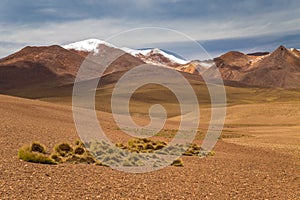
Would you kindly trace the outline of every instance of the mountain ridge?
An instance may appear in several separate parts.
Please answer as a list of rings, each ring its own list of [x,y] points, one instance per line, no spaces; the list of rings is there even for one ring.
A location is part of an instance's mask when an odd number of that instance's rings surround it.
[[[222,55],[214,59],[216,65],[214,68],[208,69],[209,73],[213,75],[212,71],[218,69],[221,74],[223,79],[227,81],[236,81],[250,86],[265,87],[297,88],[300,87],[300,57],[298,56],[299,50],[293,50],[288,49],[281,45],[277,49],[272,52],[268,54],[260,55],[256,56],[251,55],[247,55],[240,52],[230,52]]]
[[[113,62],[107,69],[105,75],[121,71],[125,72],[136,66],[147,63],[170,68],[185,73],[205,76],[209,79],[215,79],[218,75],[217,71],[220,72],[225,84],[231,85],[237,87],[241,86],[260,87],[277,87],[290,89],[295,88],[300,88],[300,51],[296,49],[288,49],[283,46],[280,46],[272,52],[259,52],[247,54],[236,51],[231,51],[213,59],[214,63],[195,60],[193,61],[187,61],[181,60],[183,63],[174,62],[173,57],[165,54],[161,49],[136,50],[120,48],[100,40],[92,39],[73,43],[61,46],[56,45],[35,47],[28,46],[15,53],[4,58],[0,59],[0,88],[3,90],[8,88],[19,87],[30,84],[40,84],[44,85],[47,81],[51,85],[57,86],[72,83],[76,76],[78,70],[82,63],[91,52],[97,53],[100,47],[112,51],[117,50],[121,50],[125,53]]]

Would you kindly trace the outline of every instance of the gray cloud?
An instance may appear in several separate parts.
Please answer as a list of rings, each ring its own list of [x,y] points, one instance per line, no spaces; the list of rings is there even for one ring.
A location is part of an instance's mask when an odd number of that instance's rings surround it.
[[[196,40],[207,41],[221,40],[228,38],[254,38],[267,35],[278,37],[292,34],[293,33],[299,33],[300,18],[298,17],[300,12],[300,2],[296,0],[289,0],[285,1],[275,0],[270,0],[262,1],[258,0],[246,1],[236,1],[232,0],[226,1],[217,0],[213,1],[185,0],[126,0],[120,1],[116,0],[108,1],[86,0],[67,0],[63,1],[57,0],[26,0],[20,1],[2,0],[0,3],[0,44],[14,44],[12,45],[1,45],[0,52],[0,56],[7,55],[10,51],[14,51],[23,45],[36,45],[63,44],[87,38],[94,38],[105,39],[114,34],[132,28],[148,26],[156,26],[174,29],[182,32],[190,36]],[[156,35],[151,35],[143,38],[142,43],[147,44],[163,42],[180,42],[177,37],[173,37],[163,38]],[[141,43],[141,39],[135,38],[129,38],[133,46]],[[237,46],[242,44],[236,43]]]

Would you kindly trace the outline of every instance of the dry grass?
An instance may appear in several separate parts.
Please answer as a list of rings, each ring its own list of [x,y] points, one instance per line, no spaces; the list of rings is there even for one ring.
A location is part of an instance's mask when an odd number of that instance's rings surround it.
[[[44,146],[37,142],[33,142],[31,145],[27,145],[20,148],[18,152],[18,157],[23,160],[29,162],[45,164],[56,164],[56,162],[47,155]]]
[[[84,145],[80,142],[76,142],[75,144],[77,144],[74,148],[68,143],[61,143],[55,146],[50,156],[46,154],[46,151],[45,146],[37,142],[33,142],[31,145],[27,145],[23,147],[20,148],[18,152],[18,157],[23,160],[29,162],[39,163],[46,164],[53,164],[64,163],[64,162],[76,164],[81,163],[92,164],[96,163],[100,165],[102,164],[96,161],[94,156],[93,156],[85,149]]]
[[[175,159],[171,165],[177,167],[183,167],[184,165],[182,159],[176,159],[176,161]]]

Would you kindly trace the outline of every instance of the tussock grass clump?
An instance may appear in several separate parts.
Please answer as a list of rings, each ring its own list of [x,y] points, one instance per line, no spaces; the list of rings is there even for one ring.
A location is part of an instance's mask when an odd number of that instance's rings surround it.
[[[62,162],[62,159],[56,154],[52,154],[51,157],[55,162],[60,163]]]
[[[143,139],[138,138],[136,139],[132,139],[128,141],[128,146],[126,146],[122,144],[117,144],[116,146],[123,149],[126,149],[132,152],[140,153],[144,153],[153,152],[154,150],[158,150],[163,148],[168,145],[164,142],[160,141],[154,141],[147,139],[143,138]]]
[[[75,142],[75,147],[73,147],[69,144],[67,143],[62,143],[54,147],[54,153],[52,156],[56,161],[62,163],[64,162],[77,164],[80,163],[91,164],[96,163],[96,161],[93,155],[88,152],[82,142],[78,141]]]
[[[83,155],[85,153],[85,149],[83,147],[79,146],[74,149],[74,153],[78,155]]]
[[[139,139],[132,139],[128,141],[128,145],[118,144],[116,146],[123,149],[126,149],[132,152],[143,153],[149,153],[156,152],[160,154],[165,154],[165,155],[169,154],[173,155],[177,155],[181,154],[182,151],[184,156],[198,156],[201,150],[202,150],[201,147],[196,144],[187,144],[185,145],[181,144],[177,144],[173,146],[168,146],[167,148],[167,143],[166,143],[162,141],[152,141],[148,139],[141,139],[137,138]],[[185,152],[184,151],[183,153],[184,149],[188,149]]]
[[[32,144],[28,146],[28,145],[21,147],[18,152],[18,157],[23,160],[29,162],[45,164],[56,164],[56,162],[47,155],[46,152],[45,147],[41,144],[37,142],[33,142]]]
[[[45,149],[44,145],[41,144],[37,142],[33,142],[31,145],[31,151],[37,152],[45,154],[46,153],[46,149]]]
[[[199,155],[201,148],[202,147],[195,145],[197,144],[190,144],[187,150],[183,155],[188,156],[192,156],[196,155],[195,156]]]
[[[75,143],[76,146],[82,146],[83,144],[80,140],[76,140]]]
[[[61,143],[55,146],[51,155],[50,156],[46,154],[46,150],[44,146],[41,144],[37,142],[33,142],[31,145],[20,148],[18,155],[19,158],[25,161],[38,163],[49,164],[54,164],[67,162],[76,164],[79,163],[93,164],[102,165],[101,163],[96,161],[93,155],[88,152],[82,142],[76,140],[75,145],[77,146],[73,147],[67,143]]]
[[[70,144],[66,143],[62,143],[58,145],[57,144],[54,148],[54,151],[58,153],[57,154],[63,157],[66,157],[73,154],[73,149]]]
[[[214,156],[215,154],[215,152],[213,151],[209,151],[208,154],[208,156]]]
[[[75,155],[69,156],[65,161],[65,162],[77,164],[81,163],[90,164],[96,163],[96,162],[93,156],[85,154],[86,155],[81,156]]]
[[[174,160],[172,164],[170,165],[177,167],[183,167],[184,165],[182,159],[179,158],[179,159]]]
[[[88,164],[92,164],[104,166],[129,166],[133,167],[144,166],[149,161],[153,162],[153,166],[163,166],[165,161],[163,157],[161,161],[160,156],[171,155],[181,156],[182,154],[188,156],[212,156],[216,153],[205,151],[195,144],[177,144],[168,146],[164,141],[154,141],[147,139],[136,138],[128,141],[127,145],[118,142],[115,147],[103,140],[99,141],[92,141],[84,144],[80,141],[77,141],[72,145],[68,143],[61,143],[55,146],[51,155],[46,154],[46,148],[41,144],[37,142],[33,142],[31,145],[20,148],[18,154],[19,158],[25,161],[48,164],[69,163],[76,164],[81,163]],[[183,162],[181,159],[177,159],[170,165],[175,166],[183,166]]]
[[[213,156],[215,155],[215,152],[213,151],[204,151],[204,150],[200,152],[200,156],[202,157]]]

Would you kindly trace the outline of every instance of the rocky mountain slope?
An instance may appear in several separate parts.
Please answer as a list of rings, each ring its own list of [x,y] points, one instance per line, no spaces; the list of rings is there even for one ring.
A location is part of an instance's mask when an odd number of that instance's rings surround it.
[[[127,48],[118,48],[111,44],[100,40],[91,39],[70,44],[64,46],[26,47],[18,52],[4,58],[0,59],[0,89],[1,93],[5,93],[10,90],[17,90],[24,87],[35,88],[37,91],[42,89],[62,86],[68,84],[72,84],[80,66],[90,53],[97,53],[101,47],[103,51],[124,51],[124,54],[114,61],[106,70],[105,76],[117,72],[125,72],[136,66],[147,63],[177,70],[189,74],[206,76],[206,78],[214,79],[217,75],[216,71],[220,72],[225,84],[236,86],[274,87],[287,88],[300,88],[300,52],[296,49],[288,49],[283,46],[278,47],[276,50],[270,53],[262,52],[247,54],[235,51],[226,53],[214,59],[214,63],[210,68],[204,61],[188,61],[159,49],[135,50]]]
[[[14,94],[14,91],[26,88],[39,91],[45,89],[57,87],[73,83],[78,70],[88,54],[87,52],[78,50],[69,50],[57,45],[52,46],[38,47],[26,47],[15,53],[0,60],[0,92],[3,93]],[[124,54],[115,60],[107,69],[105,75],[115,72],[128,70],[133,67],[144,63],[143,61],[125,52]],[[114,51],[115,48],[103,45],[100,47],[107,51]],[[87,60],[93,64],[97,64]]]
[[[186,60],[175,54],[166,50],[162,50],[157,48],[137,49],[134,49],[123,47],[119,49],[139,59],[144,63],[165,67],[176,69],[176,70],[193,74],[200,74],[206,68],[203,63],[197,60],[192,61]],[[99,45],[104,45],[109,47],[118,48],[112,44],[101,40],[93,39],[85,40],[62,46],[67,49],[75,52],[83,56],[87,56],[91,52],[97,53]]]
[[[280,46],[274,51],[268,54],[255,54],[247,55],[240,52],[229,52],[221,56],[214,59],[215,63],[215,66],[210,68],[202,74],[208,77],[214,77],[214,71],[218,69],[221,74],[224,81],[233,81],[239,83],[243,85],[265,87],[295,88],[300,88],[300,54],[298,50],[294,49],[288,49],[283,46]]]

